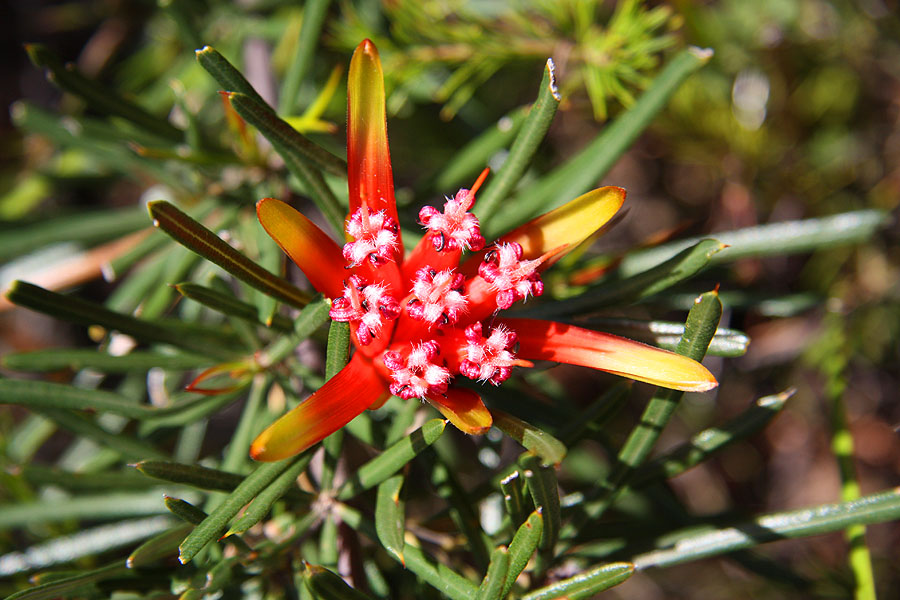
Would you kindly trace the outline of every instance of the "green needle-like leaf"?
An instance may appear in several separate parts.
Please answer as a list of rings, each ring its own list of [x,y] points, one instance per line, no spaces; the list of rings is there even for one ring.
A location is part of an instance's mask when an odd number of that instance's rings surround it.
[[[634,557],[635,568],[642,570],[651,567],[663,567],[756,546],[760,544],[779,540],[819,535],[843,530],[852,525],[866,525],[900,519],[900,487],[846,502],[827,504],[791,511],[760,516],[750,521],[719,529],[697,533],[695,528],[672,537],[668,548],[653,551]]]
[[[707,239],[701,241],[663,262],[645,271],[622,280],[616,280],[594,286],[580,296],[552,303],[535,310],[543,315],[580,315],[611,305],[632,303],[654,295],[670,287],[695,275],[707,266],[713,256],[724,249],[725,245],[716,240]]]
[[[552,584],[523,596],[521,600],[538,600],[569,599],[574,600],[592,598],[595,594],[620,584],[632,576],[635,570],[635,565],[631,563],[609,563]]]
[[[143,441],[136,439],[130,435],[110,432],[102,427],[96,421],[67,410],[45,408],[37,411],[61,427],[85,439],[89,439],[102,446],[117,452],[123,457],[130,460],[149,458],[165,458],[166,454]]]
[[[318,44],[329,5],[331,0],[310,0],[304,4],[301,28],[296,44],[296,52],[288,67],[279,96],[279,112],[288,115],[293,114],[297,106],[297,99],[300,86],[314,61],[316,48]]]
[[[481,228],[489,233],[507,231],[524,222],[539,212],[551,209],[586,192],[603,177],[650,123],[684,81],[711,58],[713,52],[692,47],[677,54],[654,80],[652,85],[627,112],[621,115],[590,143],[575,156],[520,194]]]
[[[336,496],[340,499],[345,500],[351,498],[368,489],[377,485],[398,471],[423,450],[435,442],[442,434],[446,425],[446,421],[442,419],[433,419],[411,434],[387,449],[380,455],[361,466],[342,487]]]
[[[503,494],[504,505],[514,527],[516,527],[525,522],[526,516],[531,507],[524,494],[524,478],[521,476],[520,471],[517,470],[512,473],[500,481],[501,490]]]
[[[472,582],[441,563],[435,561],[416,545],[406,544],[404,548],[404,567],[419,578],[454,600],[471,600],[478,587]],[[358,511],[344,504],[339,504],[336,509],[343,522],[356,529],[361,531],[373,540],[377,540],[377,535],[372,526],[362,516]],[[400,561],[396,556],[391,555],[396,560]]]
[[[298,159],[335,176],[345,178],[347,174],[347,162],[332,154],[308,139],[275,114],[269,106],[242,93],[236,92],[228,95],[231,103],[240,116],[260,131],[273,145],[277,145],[280,154],[287,152]]]
[[[229,93],[228,98],[237,113],[249,123],[257,128],[272,144],[275,149],[284,160],[287,168],[298,179],[317,206],[337,231],[343,231],[345,211],[326,182],[319,170],[320,168],[346,178],[346,163],[308,140],[286,122],[282,120],[266,105],[258,103],[248,96],[238,93]]]
[[[611,333],[646,342],[674,352],[684,332],[684,324],[680,323],[664,321],[642,321],[630,319],[606,318],[594,317],[583,321],[587,326]],[[750,344],[750,339],[744,332],[734,329],[719,327],[716,331],[707,352],[707,356],[739,357],[745,354]]]
[[[635,472],[631,480],[631,487],[637,487],[656,480],[669,479],[678,475],[708,459],[713,454],[740,440],[747,438],[765,428],[784,408],[788,399],[793,395],[795,390],[791,389],[778,394],[761,398],[755,402],[745,411],[721,426],[702,431],[691,438],[689,442],[676,447],[653,461],[648,463]]]
[[[224,314],[235,316],[248,321],[266,325],[260,320],[257,308],[251,304],[238,300],[233,296],[193,282],[183,282],[173,286],[180,294]],[[293,330],[293,323],[286,317],[280,314],[273,314],[271,325],[267,325],[280,331],[288,332]]]
[[[510,557],[508,549],[503,546],[499,546],[492,553],[488,569],[486,574],[481,583],[475,596],[476,600],[498,600],[503,597],[503,592],[510,564]]]
[[[179,542],[193,529],[193,525],[184,523],[161,533],[148,540],[142,544],[130,554],[126,561],[126,566],[131,569],[143,567],[151,565],[162,558],[177,551]]]
[[[305,453],[296,457],[276,462],[261,464],[249,475],[242,482],[217,508],[186,537],[180,546],[179,560],[184,564],[188,563],[203,548],[210,542],[220,537],[227,529],[228,523],[238,512],[245,505],[270,484],[283,472],[292,465],[301,460],[306,460]]]
[[[196,58],[199,63],[222,87],[226,91],[238,92],[247,95],[265,106],[265,101],[256,91],[246,78],[225,57],[212,47],[207,45],[195,51]]]
[[[219,331],[185,324],[175,320],[144,320],[107,309],[100,305],[69,295],[61,294],[21,281],[15,281],[8,290],[7,297],[13,303],[57,318],[87,326],[96,325],[130,335],[143,342],[168,344],[223,359],[233,358],[236,351],[230,350],[235,342],[234,338]]]
[[[320,600],[371,600],[370,597],[352,588],[339,576],[333,572],[321,566],[307,564],[303,576],[305,582],[315,597]]]
[[[27,44],[26,49],[33,63],[37,66],[46,68],[49,79],[64,89],[82,98],[101,114],[121,117],[148,131],[159,135],[173,142],[180,142],[183,138],[183,132],[165,120],[151,114],[141,107],[95,80],[88,79],[72,64],[63,64],[59,58],[41,44]]]
[[[515,138],[529,112],[528,107],[522,107],[513,111],[501,118],[492,126],[457,151],[453,158],[446,164],[430,186],[434,190],[441,193],[450,193],[453,189],[467,184],[469,179],[474,179],[496,153],[509,146]]]
[[[229,536],[243,532],[262,520],[269,512],[276,501],[286,494],[292,486],[296,486],[296,481],[299,476],[307,467],[312,457],[312,453],[306,453],[301,460],[296,461],[286,469],[270,484],[257,495],[241,516],[228,530],[224,536]]]
[[[70,592],[73,592],[87,585],[128,574],[128,570],[123,561],[99,568],[82,572],[77,575],[43,583],[29,589],[18,592],[9,596],[4,600],[54,600],[60,598],[68,597]]]
[[[820,248],[830,248],[838,245],[855,243],[867,239],[878,229],[888,222],[888,214],[877,210],[862,210],[819,218],[776,223],[711,234],[728,247],[711,259],[714,265],[745,258],[808,252]],[[619,272],[624,278],[647,270],[665,261],[683,250],[700,242],[702,238],[686,238],[676,242],[632,253],[625,257],[619,267]]]
[[[405,564],[403,553],[404,548],[405,520],[405,503],[401,496],[401,489],[404,483],[404,476],[396,475],[384,481],[378,486],[375,510],[375,527],[378,538],[384,548],[402,564]]]
[[[12,353],[4,355],[0,361],[5,368],[23,371],[53,371],[68,369],[75,371],[87,368],[95,369],[107,373],[124,373],[134,371],[146,371],[154,367],[175,370],[188,370],[208,366],[215,362],[214,358],[197,354],[179,353],[165,353],[149,351],[134,351],[125,355],[115,356],[93,349],[48,349],[30,352]]]
[[[171,204],[165,201],[157,201],[147,204],[154,225],[164,231],[181,244],[222,268],[250,286],[296,307],[301,308],[310,302],[310,296],[287,281],[267,271],[240,253],[201,224]]]
[[[509,565],[505,580],[501,597],[506,597],[518,577],[525,568],[537,549],[543,536],[543,517],[540,510],[535,510],[529,516],[525,522],[518,528],[509,545]]]
[[[492,413],[494,420],[492,424],[518,442],[530,452],[541,458],[544,465],[559,465],[565,457],[567,450],[564,444],[549,434],[530,424],[502,411],[494,410]]]
[[[507,198],[522,178],[525,171],[548,130],[561,100],[557,87],[555,73],[555,66],[552,59],[547,59],[537,99],[531,108],[502,166],[494,177],[490,179],[484,190],[480,194],[474,211],[482,221],[488,221],[499,206],[501,201]]]
[[[519,461],[523,468],[529,491],[536,507],[541,510],[543,518],[543,528],[540,546],[542,550],[551,552],[558,539],[560,528],[560,505],[555,468],[551,466],[543,466],[539,458],[535,456],[522,456]]]
[[[232,491],[244,480],[243,476],[236,474],[197,465],[190,465],[160,460],[145,460],[132,465],[139,471],[145,475],[157,479],[174,483],[189,485],[198,489],[224,491]]]
[[[582,513],[582,520],[599,518],[623,490],[634,471],[644,463],[683,396],[683,392],[675,390],[660,390],[651,399],[617,456],[616,462],[611,472],[602,484],[603,492],[600,500]],[[698,361],[702,360],[717,328],[722,312],[722,305],[716,290],[699,295],[689,313],[685,325],[685,332],[675,352]],[[569,525],[571,529],[577,531],[581,523],[577,520]]]

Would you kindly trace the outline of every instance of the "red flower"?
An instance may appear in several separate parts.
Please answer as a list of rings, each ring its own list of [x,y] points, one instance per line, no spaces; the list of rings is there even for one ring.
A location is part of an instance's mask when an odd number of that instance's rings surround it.
[[[661,386],[690,391],[706,391],[718,385],[705,367],[686,357],[626,339],[555,322],[496,318],[495,313],[543,292],[540,273],[565,252],[590,236],[613,216],[625,200],[625,190],[611,186],[595,190],[512,231],[490,245],[486,245],[476,217],[470,211],[487,170],[470,190],[463,189],[445,202],[442,212],[432,207],[422,208],[418,217],[427,234],[405,258],[395,203],[386,128],[383,74],[375,46],[367,39],[358,47],[351,62],[348,89],[348,168],[350,213],[346,226],[349,241],[341,248],[307,218],[279,200],[263,199],[256,205],[261,224],[308,277],[313,286],[332,300],[331,319],[349,322],[356,352],[346,367],[301,404],[274,423],[255,440],[250,451],[255,460],[274,461],[300,452],[347,424],[366,408],[380,406],[389,395],[427,400],[462,431],[478,435],[489,430],[493,419],[476,392],[453,385],[456,376],[497,385],[509,377],[514,366],[532,366],[531,360],[548,360],[591,367]],[[461,263],[463,251],[475,251]]]

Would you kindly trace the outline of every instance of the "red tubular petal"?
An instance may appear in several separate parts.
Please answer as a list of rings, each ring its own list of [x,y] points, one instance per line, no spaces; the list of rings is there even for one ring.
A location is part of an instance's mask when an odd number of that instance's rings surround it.
[[[266,231],[307,276],[314,288],[330,298],[337,298],[343,295],[343,281],[347,274],[344,268],[345,262],[341,249],[331,238],[310,220],[284,202],[270,198],[264,198],[257,203],[257,212],[260,223]]]
[[[377,50],[372,42],[366,38],[356,49],[351,60],[348,78],[348,121],[347,134],[349,201],[351,214],[363,204],[375,211],[384,210],[397,222],[397,216],[386,124],[385,95],[382,66]]]
[[[497,319],[517,333],[519,345],[518,356],[525,359],[554,361],[594,368],[658,386],[686,391],[707,391],[719,385],[712,374],[700,363],[675,353],[609,334],[592,331],[561,323],[528,319]]]
[[[316,392],[295,408],[280,418],[259,435],[251,446],[250,454],[253,459],[260,461],[276,461],[298,454],[341,428],[366,409],[378,402],[388,394],[387,384],[380,378],[369,360],[358,353],[339,373],[330,379]]]
[[[465,388],[457,388],[451,387],[442,395],[429,395],[426,399],[436,408],[456,427],[467,434],[478,435],[486,433],[492,425],[492,415],[484,405],[479,395],[473,391]]]

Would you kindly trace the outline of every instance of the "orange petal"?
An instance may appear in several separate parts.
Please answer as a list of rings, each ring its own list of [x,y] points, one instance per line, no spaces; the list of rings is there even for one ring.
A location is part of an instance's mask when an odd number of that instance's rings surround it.
[[[385,95],[382,66],[377,50],[372,42],[366,38],[356,49],[351,60],[348,77],[348,116],[347,139],[349,198],[351,214],[363,204],[376,211],[383,210],[397,222],[397,216],[386,124]]]
[[[491,414],[484,405],[479,395],[470,389],[450,387],[443,395],[428,396],[426,399],[436,408],[456,427],[467,434],[478,435],[486,433],[490,428],[493,422]]]
[[[510,242],[517,242],[523,247],[523,259],[535,259],[556,248],[564,246],[565,250],[555,255],[541,265],[543,271],[599,229],[610,220],[624,203],[626,191],[619,187],[609,186],[596,189],[528,222],[498,239],[497,243]],[[484,251],[474,254],[464,264],[462,271],[467,274],[475,273],[489,247]]]
[[[343,282],[346,275],[344,268],[345,262],[341,249],[330,237],[311,221],[286,203],[272,198],[264,198],[257,203],[257,212],[260,223],[266,231],[307,276],[314,288],[330,298],[336,298],[343,295]]]
[[[341,428],[388,392],[387,386],[377,374],[369,360],[358,353],[339,373],[330,379],[317,391],[295,408],[280,418],[259,435],[251,446],[250,454],[253,459],[260,461],[275,461],[298,454]]]
[[[686,391],[707,391],[719,385],[712,374],[700,363],[684,356],[613,335],[584,329],[563,323],[525,319],[498,319],[518,334],[519,350],[517,354],[520,358],[535,360],[546,360],[590,367],[659,386]]]

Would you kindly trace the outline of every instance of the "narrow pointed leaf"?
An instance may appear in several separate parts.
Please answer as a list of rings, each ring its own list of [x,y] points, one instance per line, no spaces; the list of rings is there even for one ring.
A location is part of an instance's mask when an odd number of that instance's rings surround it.
[[[132,552],[126,560],[126,566],[130,569],[143,567],[151,565],[160,559],[177,552],[180,541],[193,529],[193,525],[185,523],[174,527],[155,536],[142,544]]]
[[[215,361],[213,357],[184,353],[167,353],[148,351],[133,351],[126,355],[116,356],[92,349],[49,349],[29,352],[10,353],[3,356],[0,361],[5,368],[23,371],[53,371],[67,369],[75,371],[86,368],[94,369],[107,373],[124,373],[134,371],[146,371],[155,367],[174,370],[187,370],[207,366]]]
[[[486,574],[481,583],[475,596],[476,600],[498,600],[503,597],[504,585],[509,571],[510,561],[509,551],[503,546],[499,546],[492,552],[489,566]]]
[[[131,435],[112,432],[102,427],[97,421],[67,410],[45,408],[37,411],[61,427],[84,439],[88,439],[105,448],[115,451],[125,458],[131,460],[149,458],[165,458],[166,454],[142,440],[136,439]]]
[[[310,296],[287,281],[267,271],[237,251],[215,234],[170,203],[163,201],[150,202],[148,208],[154,224],[183,245],[226,270],[237,278],[258,290],[271,295],[294,306],[301,308],[310,302]]]
[[[620,563],[609,563],[581,573],[570,578],[559,581],[523,596],[521,600],[540,600],[569,599],[574,600],[592,598],[595,594],[620,584],[630,578],[635,573],[635,564],[622,562]]]
[[[471,600],[478,587],[469,580],[427,555],[418,545],[408,544],[404,548],[404,567],[419,578],[447,596],[454,600]],[[378,538],[369,520],[363,518],[362,514],[355,509],[345,504],[338,504],[336,509],[343,522],[374,540]],[[395,560],[399,560],[391,554]]]
[[[607,390],[581,414],[580,418],[570,423],[557,433],[563,439],[567,445],[571,446],[589,433],[599,432],[609,419],[616,415],[626,402],[629,397],[632,386],[629,381],[621,381]]]
[[[555,468],[550,466],[546,467],[542,465],[539,456],[525,456],[518,459],[524,470],[524,475],[535,506],[540,509],[543,519],[543,528],[540,546],[541,549],[550,552],[557,542],[560,529],[560,503]]]
[[[41,44],[27,44],[26,49],[32,61],[36,65],[47,69],[49,79],[63,89],[80,97],[97,110],[98,114],[115,115],[123,118],[148,131],[159,135],[172,142],[181,142],[184,133],[162,118],[154,116],[144,109],[98,81],[89,79],[82,74],[74,64],[63,64],[59,58]]]
[[[548,130],[561,100],[557,87],[555,73],[555,66],[552,59],[547,59],[537,98],[530,110],[501,168],[482,193],[475,211],[481,221],[487,220],[495,212],[500,202],[508,197],[520,180]]]
[[[558,322],[526,319],[503,319],[500,321],[517,332],[520,345],[518,357],[529,360],[546,360],[590,367],[659,386],[686,391],[708,391],[717,385],[715,378],[703,365],[696,361],[678,354],[605,333],[591,331]]]
[[[405,528],[405,503],[400,494],[404,481],[404,476],[396,475],[384,481],[378,486],[375,510],[375,527],[378,538],[384,548],[402,564],[406,564],[403,557]]]
[[[568,199],[582,194],[603,177],[664,106],[684,80],[711,59],[712,51],[689,48],[677,54],[654,80],[652,86],[642,94],[636,103],[607,127],[591,142],[564,164],[521,192],[513,202],[509,202],[505,208],[494,215],[482,228],[489,232],[507,231],[548,207],[556,206]]]
[[[245,510],[243,514],[228,530],[225,535],[229,536],[247,531],[251,527],[262,520],[269,512],[276,501],[296,487],[296,482],[301,473],[306,469],[312,457],[311,453],[307,453],[282,472],[275,480],[259,493]]]
[[[384,481],[398,471],[422,451],[440,438],[447,423],[442,419],[434,419],[425,423],[422,427],[388,448],[378,456],[359,467],[356,471],[338,492],[337,497],[342,500],[346,500]]]
[[[260,319],[258,310],[253,305],[239,300],[232,296],[211,288],[191,282],[182,282],[174,286],[179,293],[185,297],[200,303],[216,311],[252,322],[259,323],[287,333],[293,329],[293,323],[286,317],[277,313],[273,315],[271,324],[267,324]]]
[[[578,297],[556,302],[546,308],[548,314],[559,315],[576,315],[598,310],[606,306],[632,303],[652,296],[680,282],[692,277],[708,266],[715,255],[725,249],[726,245],[717,240],[705,239],[684,250],[662,263],[644,272],[632,276],[626,279],[613,281],[594,286]]]
[[[287,151],[293,157],[333,175],[343,178],[347,176],[347,163],[308,139],[275,114],[267,104],[241,92],[236,91],[229,95],[232,105],[241,117],[254,126],[271,142],[276,145],[280,155]]]
[[[227,359],[235,355],[234,345],[237,340],[223,332],[194,326],[179,321],[158,319],[144,320],[110,310],[98,304],[70,295],[56,293],[22,281],[15,281],[8,290],[7,297],[13,303],[57,318],[87,326],[96,325],[130,335],[144,342],[168,344],[204,354]]]
[[[168,496],[164,496],[164,502],[167,509],[176,516],[187,523],[194,525],[199,525],[205,521],[209,516],[206,512],[201,509],[182,499]],[[231,535],[225,541],[243,554],[251,554],[253,551],[240,535]]]
[[[259,465],[251,474],[246,477],[238,487],[187,536],[181,544],[179,560],[184,564],[190,562],[197,553],[209,543],[220,537],[226,530],[229,522],[238,512],[245,505],[273,481],[286,469],[298,460],[303,460],[303,456],[291,459]]]
[[[192,486],[202,490],[232,491],[244,480],[244,476],[198,465],[191,465],[161,460],[144,460],[132,465],[139,471],[147,476],[164,481]]]
[[[667,350],[674,351],[684,332],[684,323],[661,321],[646,321],[630,319],[606,318],[595,317],[584,320],[584,324],[597,329],[655,345]],[[708,356],[738,357],[744,355],[749,347],[751,339],[743,332],[735,329],[718,327],[707,351]]]
[[[512,473],[500,481],[500,485],[503,495],[504,505],[513,525],[517,527],[526,520],[526,516],[531,508],[530,500],[526,500],[525,493],[525,483],[524,478],[518,470]]]
[[[595,519],[604,513],[626,487],[630,477],[646,460],[681,399],[683,394],[677,390],[659,390],[651,399],[642,414],[638,423],[632,430],[618,454],[614,468],[601,484],[604,489],[599,501],[588,506],[581,519]],[[697,360],[702,359],[717,328],[722,312],[722,305],[716,290],[699,295],[687,317],[684,334],[677,348],[678,354]],[[580,523],[574,520],[570,527],[577,530]]]
[[[818,218],[774,223],[713,234],[717,240],[729,247],[711,258],[714,265],[744,258],[807,252],[820,248],[830,248],[838,245],[855,243],[867,239],[876,231],[888,222],[888,214],[878,210],[861,210]],[[650,269],[674,256],[685,249],[699,243],[703,238],[686,238],[669,244],[635,252],[625,257],[619,267],[619,272],[624,276],[630,276]]]
[[[312,64],[330,2],[330,0],[311,0],[304,5],[301,28],[296,43],[296,51],[290,62],[281,87],[279,99],[279,111],[283,114],[293,114],[298,105],[298,94],[300,87]]]
[[[82,572],[77,575],[43,583],[34,587],[11,594],[4,600],[53,600],[69,596],[70,593],[74,592],[87,585],[128,574],[128,569],[123,562],[117,562],[100,568]]]
[[[636,568],[663,567],[756,546],[762,543],[824,534],[843,530],[850,526],[887,522],[900,518],[900,488],[895,488],[850,501],[814,506],[801,509],[764,515],[747,522],[711,531],[698,532],[687,530],[671,537],[667,547],[636,556],[633,560]]]
[[[306,584],[318,600],[371,600],[370,597],[352,588],[339,576],[333,572],[321,566],[307,564],[303,576]]]
[[[564,444],[549,434],[530,424],[502,411],[492,411],[495,426],[518,442],[530,452],[541,458],[545,465],[558,465],[566,455],[567,450]]]
[[[517,529],[509,546],[509,566],[502,590],[502,598],[507,595],[518,577],[525,568],[537,549],[543,536],[543,518],[541,511],[537,510],[532,512],[524,523]]]
[[[634,475],[631,482],[631,487],[637,487],[655,480],[670,479],[701,463],[714,454],[734,443],[757,433],[766,427],[781,411],[786,405],[787,401],[794,393],[793,388],[784,392],[758,399],[746,410],[720,427],[716,427],[704,430],[693,436],[689,441],[670,450],[663,455],[640,468]]]
[[[463,183],[472,179],[489,163],[491,158],[502,149],[508,147],[512,142],[520,129],[529,111],[528,107],[522,107],[512,111],[502,117],[493,125],[457,151],[452,159],[444,165],[441,172],[436,178],[429,188],[442,193],[449,193],[454,189],[460,187]]]
[[[239,70],[214,48],[208,45],[195,51],[196,58],[199,63],[222,87],[225,91],[238,92],[254,99],[265,106],[265,102]]]

